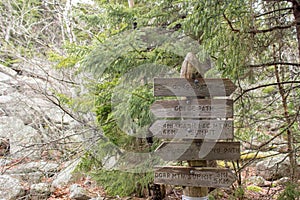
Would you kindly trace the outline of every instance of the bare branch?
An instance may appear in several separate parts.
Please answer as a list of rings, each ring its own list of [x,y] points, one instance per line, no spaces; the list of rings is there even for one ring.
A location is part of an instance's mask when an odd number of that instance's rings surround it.
[[[244,90],[242,92],[238,97],[234,99],[234,103],[235,102],[244,95],[244,94],[254,90],[270,86],[276,86],[278,85],[277,81],[276,83],[273,83],[261,85],[251,88]],[[280,82],[280,84],[300,84],[300,81],[286,81],[284,82]]]
[[[224,18],[227,22],[233,32],[240,32],[240,30],[234,28],[232,23],[227,17],[224,12],[223,15]]]
[[[264,0],[262,1],[269,2],[292,2],[293,3],[297,2],[297,0]]]
[[[269,63],[255,64],[251,65],[247,65],[246,67],[257,68],[266,67],[276,65],[282,65],[291,66],[295,66],[299,67],[300,65],[300,63],[296,63],[282,62],[267,62]]]
[[[279,30],[288,29],[296,25],[299,25],[299,23],[298,23],[295,21],[291,23],[286,25],[280,26],[275,26],[268,29],[263,29],[259,30],[257,29],[253,29],[247,32],[250,33],[256,34],[258,33],[262,33],[271,32],[275,30]]]
[[[255,18],[258,18],[262,16],[268,15],[273,13],[287,10],[292,11],[293,7],[289,7],[285,8],[277,9],[271,11],[260,14],[259,15],[255,15]]]
[[[246,32],[247,33],[255,34],[262,33],[273,32],[271,31],[279,30],[288,29],[296,25],[300,25],[300,24],[295,21],[291,23],[286,25],[278,26],[274,26],[270,28],[266,29],[252,29]],[[238,32],[236,33],[242,32],[238,29],[234,28],[233,23],[229,20],[225,14],[224,12],[223,15],[224,18],[227,22],[229,26],[233,32]]]

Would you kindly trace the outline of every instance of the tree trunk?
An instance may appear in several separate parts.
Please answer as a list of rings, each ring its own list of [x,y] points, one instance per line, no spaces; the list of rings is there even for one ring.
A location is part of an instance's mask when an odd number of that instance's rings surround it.
[[[299,54],[298,60],[300,60],[300,5],[297,1],[293,1],[293,13],[296,23],[296,33],[298,44],[298,56]]]
[[[294,137],[290,127],[288,127],[286,131],[287,135],[287,140],[288,144],[287,144],[289,156],[290,164],[290,177],[292,181],[295,181],[296,179],[295,174],[296,176],[296,171],[297,165],[294,150],[294,146],[293,148],[294,142]],[[284,116],[287,126],[291,126],[291,122],[292,124],[288,110],[287,96],[286,96],[284,87],[283,86],[281,83],[278,66],[275,66],[275,74],[279,91],[281,97],[282,107],[283,105]]]

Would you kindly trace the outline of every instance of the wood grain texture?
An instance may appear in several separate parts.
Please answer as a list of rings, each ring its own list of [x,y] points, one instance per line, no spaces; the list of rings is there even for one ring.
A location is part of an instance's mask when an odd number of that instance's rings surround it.
[[[197,142],[179,141],[175,141],[177,142],[171,141],[173,142],[163,142],[155,151],[156,155],[160,156],[163,160],[168,161],[184,161],[189,160],[187,161],[200,160],[240,160],[240,142]]]
[[[221,187],[226,188],[230,187],[235,180],[236,180],[236,176],[232,172],[230,169],[209,168],[203,167],[204,168],[190,167],[179,167],[156,167],[154,175],[154,183],[159,184],[179,185],[183,186],[198,187],[213,187],[217,188]]]
[[[205,79],[199,78],[195,79],[175,78],[154,78],[154,96],[170,96],[193,97],[202,97],[229,96],[235,91],[236,87],[230,79]]]
[[[216,140],[233,139],[233,120],[158,120],[153,123],[149,129],[152,133],[154,137],[158,138],[169,139],[211,139]]]
[[[162,100],[154,102],[150,108],[151,112],[157,117],[164,118],[170,117],[169,118],[183,117],[182,118],[233,118],[233,100],[229,99],[193,99],[191,100]]]

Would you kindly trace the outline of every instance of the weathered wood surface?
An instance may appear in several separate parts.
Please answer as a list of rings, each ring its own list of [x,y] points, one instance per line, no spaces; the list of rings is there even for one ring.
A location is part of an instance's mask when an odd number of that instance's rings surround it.
[[[233,118],[233,100],[229,99],[193,99],[191,100],[162,100],[154,102],[150,109],[155,116],[161,118],[168,117],[173,118],[177,117],[188,118]]]
[[[182,64],[180,75],[181,78],[189,79],[194,78],[203,78],[203,76],[206,70],[202,70],[207,66],[201,64],[197,58],[193,53],[189,52],[186,56],[184,61]],[[184,187],[183,190],[183,195],[185,195],[189,197],[206,197],[208,194],[208,188],[206,187]],[[188,165],[190,166],[205,167],[207,166],[207,161],[202,160],[200,161],[188,161]]]
[[[208,168],[186,167],[177,167],[157,167],[155,171],[154,178],[154,183],[159,184],[177,185],[195,187],[213,187],[217,188],[221,187],[226,188],[230,187],[235,180],[236,180],[236,176],[232,172],[230,169]]]
[[[187,161],[200,160],[240,160],[240,142],[212,142],[214,141],[199,142],[177,141],[178,142],[171,141],[173,142],[164,142],[156,149],[155,153],[165,161],[184,161],[189,160]]]
[[[154,122],[149,129],[152,133],[154,137],[166,139],[211,139],[215,140],[222,139],[233,139],[233,120],[159,120]]]
[[[196,79],[174,78],[154,78],[154,96],[171,96],[194,97],[204,97],[225,96],[229,96],[235,91],[236,87],[230,79],[204,79],[200,78]]]

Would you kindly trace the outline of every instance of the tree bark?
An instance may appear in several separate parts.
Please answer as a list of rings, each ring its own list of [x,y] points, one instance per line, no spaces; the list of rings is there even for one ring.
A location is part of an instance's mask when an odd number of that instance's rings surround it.
[[[296,33],[298,45],[298,56],[299,54],[298,60],[300,57],[300,5],[297,1],[293,1],[293,13],[296,23]]]
[[[192,79],[199,78],[203,78],[204,74],[207,70],[205,69],[204,65],[202,66],[195,55],[193,53],[189,52],[186,56],[181,68],[180,77],[183,78],[189,79],[194,78]],[[208,188],[206,187],[185,187],[182,194],[188,197],[204,197],[208,196]],[[187,161],[189,166],[192,167],[207,167],[207,161],[203,160],[199,161]]]
[[[287,146],[289,154],[290,170],[290,177],[292,181],[295,181],[296,179],[295,174],[296,176],[296,172],[297,166],[296,159],[295,157],[293,143],[294,145],[294,138],[292,130],[289,128],[287,128],[287,132],[286,130],[287,136]],[[285,90],[282,84],[280,79],[278,66],[275,66],[275,74],[279,91],[281,98],[284,113],[284,117],[288,127],[291,123],[291,121],[288,109],[287,97],[285,93]]]

